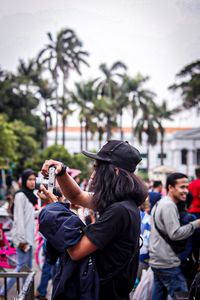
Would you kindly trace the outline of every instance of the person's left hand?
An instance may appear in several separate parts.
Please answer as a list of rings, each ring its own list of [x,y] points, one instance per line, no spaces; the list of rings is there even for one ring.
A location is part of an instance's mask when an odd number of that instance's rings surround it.
[[[37,194],[39,198],[45,202],[47,204],[52,203],[57,201],[57,197],[51,192],[47,189],[46,189],[44,185],[42,185],[41,184],[40,189]]]

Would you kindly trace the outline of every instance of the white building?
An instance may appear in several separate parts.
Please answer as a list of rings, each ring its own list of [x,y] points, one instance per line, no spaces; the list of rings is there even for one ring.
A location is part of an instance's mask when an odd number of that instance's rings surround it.
[[[175,171],[183,172],[189,176],[194,176],[194,171],[196,166],[200,164],[200,128],[165,128],[164,153],[164,165],[170,168]],[[80,153],[80,127],[66,127],[65,132],[66,141],[65,146],[70,153]],[[143,159],[138,168],[145,170],[147,166],[147,147],[144,136],[144,141],[141,146],[135,138],[133,138],[132,131],[130,127],[123,128],[124,132],[124,140],[128,141],[137,148],[141,152]],[[149,170],[151,171],[156,167],[160,166],[160,145],[158,140],[157,146],[150,146],[149,161]],[[93,138],[89,134],[88,147],[88,151],[97,151],[99,148],[98,138],[96,134]],[[48,140],[47,142],[48,146],[54,144],[55,140],[55,131],[48,131]],[[120,139],[120,133],[118,129],[114,130],[112,135],[112,139]],[[58,140],[58,144],[62,144],[62,131],[59,127]],[[83,149],[85,149],[85,143],[83,140]],[[103,142],[104,144],[106,141],[106,135]]]

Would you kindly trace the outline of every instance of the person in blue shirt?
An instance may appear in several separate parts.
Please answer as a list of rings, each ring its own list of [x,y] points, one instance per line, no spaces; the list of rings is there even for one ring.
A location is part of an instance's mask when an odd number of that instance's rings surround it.
[[[150,211],[151,211],[156,202],[160,200],[162,196],[161,191],[162,193],[163,186],[162,182],[159,180],[157,180],[153,182],[153,186],[152,191],[149,192],[150,209]]]
[[[141,223],[140,231],[141,230],[142,246],[140,249],[139,264],[138,272],[137,276],[139,280],[141,279],[142,271],[143,269],[147,269],[149,265],[149,242],[151,226],[150,223],[151,216],[150,215],[150,205],[148,197],[140,207],[140,211]]]

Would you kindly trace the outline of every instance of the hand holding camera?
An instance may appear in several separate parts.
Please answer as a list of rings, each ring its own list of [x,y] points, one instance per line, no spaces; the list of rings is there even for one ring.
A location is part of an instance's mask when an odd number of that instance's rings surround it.
[[[47,204],[52,203],[57,201],[57,196],[47,189],[46,188],[44,185],[40,185],[40,189],[37,194],[39,198]]]
[[[48,176],[50,167],[52,167],[52,165],[55,169],[55,175],[58,176],[59,176],[59,175],[63,170],[63,166],[64,166],[62,162],[57,161],[53,160],[46,160],[42,167],[41,172],[44,176]],[[66,167],[65,168],[66,170]]]
[[[81,206],[83,202],[91,201],[91,196],[87,193],[83,193],[83,192],[79,186],[69,173],[68,167],[61,162],[53,160],[46,160],[42,167],[41,172],[43,176],[50,177],[49,175],[50,169],[53,165],[54,169],[54,175],[56,179],[64,197],[73,203],[78,204],[79,204],[80,201]],[[85,198],[82,202],[81,198]],[[86,206],[91,204],[89,204],[87,202]],[[45,186],[45,187],[49,190],[49,188]]]
[[[48,175],[44,177],[36,177],[35,188],[36,189],[40,191],[41,189],[41,185],[42,185],[48,189],[49,191],[53,193],[53,190],[55,186],[55,170],[56,170],[54,166],[50,166],[52,167],[49,167],[48,171]]]
[[[42,173],[44,177],[38,177],[36,178],[35,189],[37,189],[39,198],[45,202],[46,204],[51,203],[57,201],[57,197],[55,194],[56,187],[55,186],[56,176],[61,176],[66,173],[66,166],[61,163],[61,162],[53,160],[46,160],[42,167],[41,172]]]

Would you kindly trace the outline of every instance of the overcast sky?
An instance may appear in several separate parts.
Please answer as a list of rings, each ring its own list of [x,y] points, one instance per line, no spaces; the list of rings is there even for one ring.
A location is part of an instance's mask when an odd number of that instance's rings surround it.
[[[79,80],[86,80],[90,77],[95,77],[98,72],[99,64],[105,62],[110,65],[117,60],[121,60],[128,66],[129,74],[133,76],[138,72],[150,76],[149,86],[158,96],[158,101],[166,97],[169,103],[176,101],[175,97],[166,89],[175,81],[175,75],[186,65],[200,58],[200,0],[194,0],[71,0],[36,0],[32,1],[24,0],[10,0],[4,1],[0,0],[0,35],[1,39],[0,50],[0,65],[3,69],[15,71],[19,58],[26,60],[35,56],[44,46],[48,40],[46,34],[49,31],[54,34],[66,27],[74,29],[83,43],[84,49],[90,52],[89,62],[91,66],[90,70],[83,69],[83,76]]]

